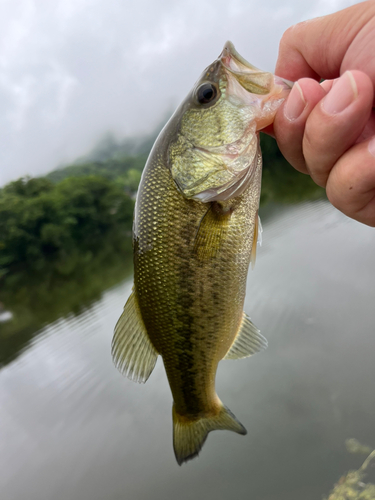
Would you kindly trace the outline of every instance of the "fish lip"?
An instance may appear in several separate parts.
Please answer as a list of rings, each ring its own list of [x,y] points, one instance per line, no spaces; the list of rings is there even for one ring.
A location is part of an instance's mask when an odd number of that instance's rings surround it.
[[[252,72],[255,71],[261,71],[251,64],[244,58],[238,53],[231,41],[227,41],[224,45],[222,52],[219,57],[224,67],[232,73],[238,73],[238,69],[235,68],[233,62],[236,63],[236,61]]]

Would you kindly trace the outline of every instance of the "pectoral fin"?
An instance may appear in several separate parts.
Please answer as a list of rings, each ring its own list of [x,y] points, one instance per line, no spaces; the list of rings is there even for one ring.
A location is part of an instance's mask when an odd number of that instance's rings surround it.
[[[244,312],[240,328],[234,341],[224,358],[225,359],[239,359],[247,357],[268,347],[268,341],[262,336],[256,326],[251,322],[249,317]]]
[[[130,379],[137,382],[146,382],[152,371],[156,363],[158,354],[151,342],[148,336],[140,311],[137,298],[135,291],[133,291],[125,305],[124,310],[115,327],[114,336],[112,342],[112,356],[115,365],[121,373]]]
[[[261,247],[262,239],[262,227],[261,223],[260,218],[257,211],[257,214],[255,220],[254,232],[252,245],[251,256],[250,263],[251,261],[251,268],[254,269],[256,260],[257,245],[259,244]]]
[[[194,244],[194,251],[200,260],[205,260],[215,257],[222,246],[222,242],[226,238],[229,225],[230,217],[232,211],[229,207],[225,209],[217,202],[212,202],[208,210],[201,221],[197,232]]]

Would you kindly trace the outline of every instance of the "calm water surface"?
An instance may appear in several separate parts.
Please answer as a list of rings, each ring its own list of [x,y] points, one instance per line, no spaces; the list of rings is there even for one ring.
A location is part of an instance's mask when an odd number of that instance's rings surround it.
[[[320,500],[346,470],[359,467],[364,458],[347,454],[344,440],[353,437],[375,448],[375,286],[375,230],[348,219],[323,201],[284,209],[265,215],[263,245],[259,250],[255,270],[249,274],[245,309],[270,342],[268,350],[249,359],[220,362],[217,378],[217,390],[220,397],[246,427],[249,434],[244,437],[228,432],[211,432],[199,458],[180,467],[175,462],[172,446],[171,396],[160,359],[147,384],[138,385],[122,377],[111,363],[110,348],[113,328],[133,284],[129,280],[105,292],[100,300],[79,315],[60,319],[40,331],[26,351],[0,371],[0,488],[2,500],[140,500],[178,498],[182,500],[238,498],[262,500]]]

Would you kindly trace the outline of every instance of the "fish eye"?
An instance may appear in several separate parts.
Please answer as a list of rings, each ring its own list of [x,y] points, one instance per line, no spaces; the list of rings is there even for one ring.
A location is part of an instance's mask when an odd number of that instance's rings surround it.
[[[212,83],[204,83],[198,88],[197,93],[197,99],[200,104],[206,104],[212,102],[216,97],[218,93],[217,86]]]

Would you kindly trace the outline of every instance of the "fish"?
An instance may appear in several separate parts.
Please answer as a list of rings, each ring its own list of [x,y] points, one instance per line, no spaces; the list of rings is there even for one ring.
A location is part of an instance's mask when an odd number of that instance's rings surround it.
[[[113,361],[120,372],[136,382],[145,383],[154,369],[158,356],[162,358],[173,398],[173,444],[176,460],[179,465],[198,455],[209,433],[214,430],[229,430],[244,435],[247,431],[216,394],[215,379],[219,361],[223,359],[238,359],[247,357],[266,348],[267,341],[243,310],[249,264],[255,262],[258,235],[260,231],[258,213],[261,185],[262,159],[258,131],[272,123],[276,112],[290,91],[291,83],[253,66],[238,53],[231,42],[227,42],[218,58],[206,68],[185,99],[177,109],[158,136],[147,160],[140,183],[135,206],[133,228],[134,287],[115,328],[112,344]]]

